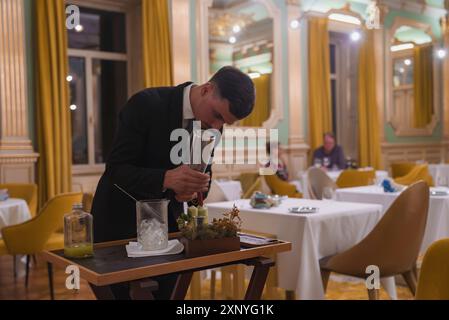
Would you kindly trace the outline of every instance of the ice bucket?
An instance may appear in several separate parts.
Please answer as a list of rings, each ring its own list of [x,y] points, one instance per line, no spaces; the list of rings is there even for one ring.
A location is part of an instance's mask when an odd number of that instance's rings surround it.
[[[147,251],[151,251],[165,249],[168,247],[168,206],[169,200],[162,199],[160,200],[145,200],[136,202],[137,226],[137,237],[138,243],[142,246],[142,250]]]

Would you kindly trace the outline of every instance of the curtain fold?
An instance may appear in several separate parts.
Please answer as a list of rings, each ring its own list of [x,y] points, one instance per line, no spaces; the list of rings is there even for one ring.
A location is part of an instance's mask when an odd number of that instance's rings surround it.
[[[40,156],[38,163],[38,175],[39,197],[40,206],[56,195],[71,191],[72,144],[71,139],[71,122],[70,118],[68,86],[66,79],[68,72],[66,17],[64,0],[40,0],[35,2],[36,16],[36,99],[37,108],[36,117],[37,123],[38,149]]]
[[[271,96],[270,98],[271,88],[271,76],[268,74],[259,76],[261,77],[254,79],[253,80],[256,92],[256,100],[254,110],[250,116],[241,121],[241,125],[247,127],[261,127],[264,122],[269,118],[270,112]]]
[[[433,45],[426,45],[424,46],[416,46],[414,49],[414,120],[414,128],[422,128],[427,126],[431,122],[433,114]]]
[[[360,49],[358,84],[359,95],[358,99],[359,127],[359,165],[362,167],[372,167],[379,170],[381,166],[380,125],[378,111],[378,106],[376,94],[376,75],[375,52],[374,32],[371,30],[365,30],[365,37]]]
[[[171,41],[169,23],[169,9],[167,0],[142,0],[142,11],[143,57],[144,87],[150,87],[169,86],[173,84],[172,67]]]
[[[319,18],[313,17],[309,19],[308,46],[308,56],[309,62],[308,71],[309,87],[308,91],[309,99],[309,133],[311,150],[314,150],[322,145],[324,133],[333,131],[332,124],[331,95],[330,84],[330,64],[329,41],[328,22],[327,18]]]

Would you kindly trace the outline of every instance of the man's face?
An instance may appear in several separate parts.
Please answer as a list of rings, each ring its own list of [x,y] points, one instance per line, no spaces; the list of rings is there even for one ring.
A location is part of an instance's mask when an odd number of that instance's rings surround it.
[[[238,120],[229,110],[230,104],[226,99],[221,99],[218,94],[215,93],[215,89],[213,84],[208,83],[201,88],[199,102],[195,109],[196,113],[195,116],[197,120],[201,121],[202,125],[202,129],[214,129],[221,130],[224,124],[232,125],[234,123]]]
[[[335,140],[331,137],[326,135],[324,138],[324,148],[327,153],[330,153],[333,149],[335,146]]]

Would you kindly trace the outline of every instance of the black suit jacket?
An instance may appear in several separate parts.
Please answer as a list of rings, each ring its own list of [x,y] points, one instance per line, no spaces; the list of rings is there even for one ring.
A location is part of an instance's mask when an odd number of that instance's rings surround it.
[[[166,171],[176,167],[170,160],[170,151],[177,142],[170,142],[170,135],[173,130],[183,127],[183,89],[191,83],[186,83],[176,87],[155,88],[143,90],[132,97],[121,111],[119,117],[118,130],[106,165],[106,169],[97,188],[92,207],[92,213],[94,217],[94,242],[100,242],[132,238],[136,237],[136,206],[134,202],[115,187],[115,183],[139,200],[169,198],[169,232],[177,231],[176,220],[183,211],[183,203],[177,202],[174,198],[174,193],[170,190],[163,192],[163,182]]]

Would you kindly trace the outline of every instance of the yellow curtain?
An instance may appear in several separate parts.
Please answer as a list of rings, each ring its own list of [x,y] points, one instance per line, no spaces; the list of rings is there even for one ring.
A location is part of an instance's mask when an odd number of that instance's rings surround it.
[[[376,75],[375,52],[374,32],[371,30],[365,30],[365,37],[360,49],[358,82],[359,94],[358,100],[359,126],[359,166],[364,167],[370,166],[379,170],[381,166],[380,127],[378,112],[378,106],[376,94]]]
[[[414,50],[414,128],[422,128],[426,126],[431,122],[433,114],[433,45],[426,45],[424,46],[416,46]]]
[[[270,100],[271,102],[270,94],[271,78],[269,74],[265,74],[253,80],[255,86],[256,94],[256,99],[255,103],[254,110],[251,115],[247,118],[241,121],[241,126],[255,127],[259,127],[269,118],[270,112]]]
[[[143,54],[144,87],[150,87],[169,86],[173,84],[172,69],[171,42],[169,24],[169,17],[168,4],[167,0],[142,0]]]
[[[35,2],[36,8],[36,90],[38,148],[40,156],[38,164],[38,181],[40,206],[55,195],[71,191],[71,176],[72,154],[71,127],[68,92],[68,85],[66,80],[68,69],[66,18],[64,0],[40,0]]]
[[[332,118],[331,101],[330,78],[330,62],[329,43],[328,22],[327,18],[318,18],[312,17],[309,21],[308,45],[309,65],[308,71],[309,83],[309,117],[310,143],[312,151],[322,145],[324,133],[332,131]]]

